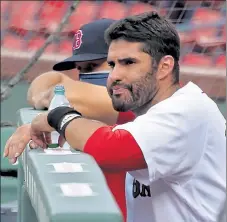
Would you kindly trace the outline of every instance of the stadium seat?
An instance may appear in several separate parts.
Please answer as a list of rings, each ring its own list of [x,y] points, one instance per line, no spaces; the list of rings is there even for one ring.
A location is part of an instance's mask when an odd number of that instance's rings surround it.
[[[47,32],[54,32],[58,26],[66,12],[69,6],[68,2],[64,1],[44,1],[44,2],[39,13],[40,27],[41,30],[45,30]]]
[[[220,12],[215,10],[213,10],[209,8],[197,8],[194,13],[191,22],[193,24],[201,24],[201,25],[205,23],[206,25],[209,20],[209,23],[213,23],[220,22],[222,18],[222,16]]]
[[[182,59],[181,63],[182,65],[193,66],[211,66],[213,65],[212,58],[208,56],[202,54],[192,53],[188,53],[190,54],[186,54]]]
[[[196,43],[200,46],[204,48],[208,48],[215,50],[215,48],[219,47],[220,46],[226,45],[226,40],[220,37],[212,37],[206,38],[205,36],[201,36],[201,37],[196,39]]]
[[[117,19],[115,20],[121,19],[125,17],[127,12],[127,6],[123,3],[111,1],[104,1],[102,4],[98,18],[106,18]]]
[[[218,47],[227,45],[226,44],[226,38],[225,27],[221,30],[221,34],[220,31],[218,33],[218,29],[212,27],[203,30],[199,30],[195,32],[196,43],[200,46],[204,48],[209,48],[209,52],[210,50],[212,51],[216,49]],[[219,33],[219,35],[216,34]]]
[[[128,14],[129,15],[136,15],[144,12],[148,12],[156,9],[149,4],[141,3],[133,3],[130,8]]]
[[[28,51],[36,51],[43,46],[46,40],[46,39],[41,36],[37,36],[35,37],[34,37],[28,41],[28,46],[27,44]],[[45,53],[55,53],[57,51],[57,47],[56,43],[51,43],[53,44],[49,44],[45,51]]]
[[[66,55],[70,55],[68,56],[72,55],[72,40],[68,39],[70,40],[61,40],[59,44],[59,50],[60,54]]]
[[[191,32],[182,32],[178,31],[178,35],[179,33],[180,40],[182,44],[186,43],[190,43],[195,41],[195,39]]]
[[[37,14],[40,7],[40,2],[38,1],[14,1],[11,5],[11,17],[9,21],[9,28],[19,29],[30,30],[37,30],[37,25],[35,19],[36,14]]]
[[[215,65],[218,67],[226,68],[226,55],[221,55],[219,56],[218,56],[216,60]]]
[[[9,6],[11,2],[9,1],[2,1],[0,2],[1,4],[0,3],[1,11],[1,17],[5,15],[7,12]]]
[[[25,48],[27,43],[25,39],[20,37],[20,36],[13,35],[7,34],[7,36],[6,34],[2,43],[2,46],[5,48],[15,50],[15,51],[22,50]]]
[[[9,7],[11,2],[7,1],[1,1],[1,6],[0,4],[1,10],[1,40],[2,42],[3,33],[7,30],[8,26],[8,21],[9,11]]]
[[[206,39],[213,38],[217,37],[218,31],[218,23],[220,23],[223,19],[223,18],[220,12],[207,8],[198,8],[194,13],[189,25],[191,26],[193,30],[192,29],[193,34],[197,40],[198,41],[205,41]]]
[[[98,12],[98,10],[100,6],[97,2],[87,1],[80,1],[76,9],[69,19],[69,22],[63,30],[65,32],[76,32],[81,26],[90,22],[95,19],[96,16]]]

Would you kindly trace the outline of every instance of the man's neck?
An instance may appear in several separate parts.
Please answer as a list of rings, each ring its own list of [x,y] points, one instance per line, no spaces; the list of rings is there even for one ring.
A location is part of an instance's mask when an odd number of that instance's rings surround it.
[[[170,97],[180,88],[179,84],[173,84],[175,85],[170,85],[167,89],[163,90],[158,90],[156,94],[153,98],[152,100],[145,104],[141,107],[138,109],[133,111],[137,117],[144,114],[153,106],[166,99]]]

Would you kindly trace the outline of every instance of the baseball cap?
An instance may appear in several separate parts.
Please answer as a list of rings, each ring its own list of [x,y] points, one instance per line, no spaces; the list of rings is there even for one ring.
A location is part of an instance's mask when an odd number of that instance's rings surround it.
[[[58,63],[53,66],[53,70],[58,71],[69,70],[75,68],[75,62],[79,62],[90,61],[100,59],[107,58],[108,50],[108,46],[106,43],[104,39],[104,34],[105,30],[116,20],[108,19],[100,19],[84,25],[75,33],[72,46],[72,57],[70,57],[61,62]]]

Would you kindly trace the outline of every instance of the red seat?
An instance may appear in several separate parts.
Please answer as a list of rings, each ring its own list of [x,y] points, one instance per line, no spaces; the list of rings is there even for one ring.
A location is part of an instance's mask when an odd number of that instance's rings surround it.
[[[125,17],[127,12],[127,7],[123,3],[111,1],[104,1],[102,4],[98,18],[106,18],[117,19],[115,20],[121,19]]]
[[[129,10],[129,13],[127,14],[131,15],[135,15],[140,14],[146,12],[155,11],[155,8],[148,4],[142,3],[136,3],[132,4],[132,5]]]
[[[217,36],[218,32],[218,30],[215,24],[221,21],[222,17],[221,13],[217,11],[207,8],[198,8],[195,12],[192,18],[190,26],[191,25],[193,29],[193,34],[197,40],[198,41],[202,41],[200,40],[201,38],[203,42],[204,41],[209,38],[213,38]],[[207,27],[205,26],[210,24],[209,23],[213,25],[211,26]],[[197,27],[198,25],[198,29]]]
[[[226,68],[226,55],[221,55],[216,59],[216,63],[215,63],[217,67],[221,67]]]
[[[226,39],[225,26],[223,29],[221,35],[217,35],[218,31],[218,29],[214,27],[210,27],[210,28],[199,29],[192,33],[195,36],[197,44],[201,46],[201,47],[208,48],[215,50],[217,47],[226,45]]]
[[[76,9],[69,19],[69,23],[66,26],[63,31],[68,32],[74,32],[78,30],[81,26],[90,22],[95,19],[96,15],[98,12],[99,6],[100,5],[95,2],[89,1],[80,1]]]
[[[60,54],[70,55],[68,56],[72,55],[72,40],[62,40],[59,45],[59,48]]]
[[[208,56],[201,54],[194,53],[190,53],[186,55],[185,55],[182,60],[182,62],[181,60],[182,65],[193,66],[212,66],[213,62],[212,63],[212,58]]]
[[[29,51],[36,51],[41,48],[44,44],[46,40],[45,38],[38,36],[36,37],[35,37],[28,41],[28,45],[27,46]],[[52,43],[50,44],[49,44],[45,50],[45,53],[52,53],[56,52],[57,48],[57,47],[56,43]]]
[[[40,6],[40,2],[38,1],[15,1],[12,3],[11,14],[10,12],[11,16],[9,26],[11,28],[21,29],[30,30],[35,30],[37,29],[37,25],[35,21],[35,16],[38,11]]]
[[[2,43],[3,44],[2,46],[8,49],[17,50],[15,51],[22,50],[25,48],[25,47],[27,43],[25,39],[24,38],[20,38],[19,36],[10,35],[6,35],[4,38],[4,39]]]
[[[1,7],[0,5],[1,9],[1,31],[6,30],[8,27],[7,21],[5,16],[9,14],[8,10],[11,2],[7,1],[1,1]]]
[[[196,39],[197,44],[202,47],[212,50],[213,49],[214,51],[217,47],[226,45],[226,40],[220,37],[212,37],[200,36],[200,37]]]
[[[3,16],[6,12],[7,14],[7,10],[11,2],[9,1],[1,1],[1,6],[0,4],[1,10],[1,16]]]
[[[178,32],[180,39],[181,43],[187,43],[194,42],[195,41],[195,37],[193,36],[191,32]]]
[[[196,25],[197,24],[201,25],[203,24],[207,24],[207,22],[211,23],[220,22],[220,21],[222,18],[222,16],[220,12],[207,8],[202,8],[203,7],[196,9],[196,10],[193,15],[191,22],[191,23]]]
[[[69,6],[68,2],[64,1],[44,1],[39,14],[40,20],[40,28],[45,30],[48,32],[54,32],[58,26],[65,14]]]

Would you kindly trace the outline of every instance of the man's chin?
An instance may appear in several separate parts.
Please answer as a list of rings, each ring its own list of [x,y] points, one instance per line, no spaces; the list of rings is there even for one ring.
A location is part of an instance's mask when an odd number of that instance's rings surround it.
[[[119,112],[126,112],[130,110],[130,107],[129,107],[125,104],[113,103],[113,106],[114,110],[118,111]]]

